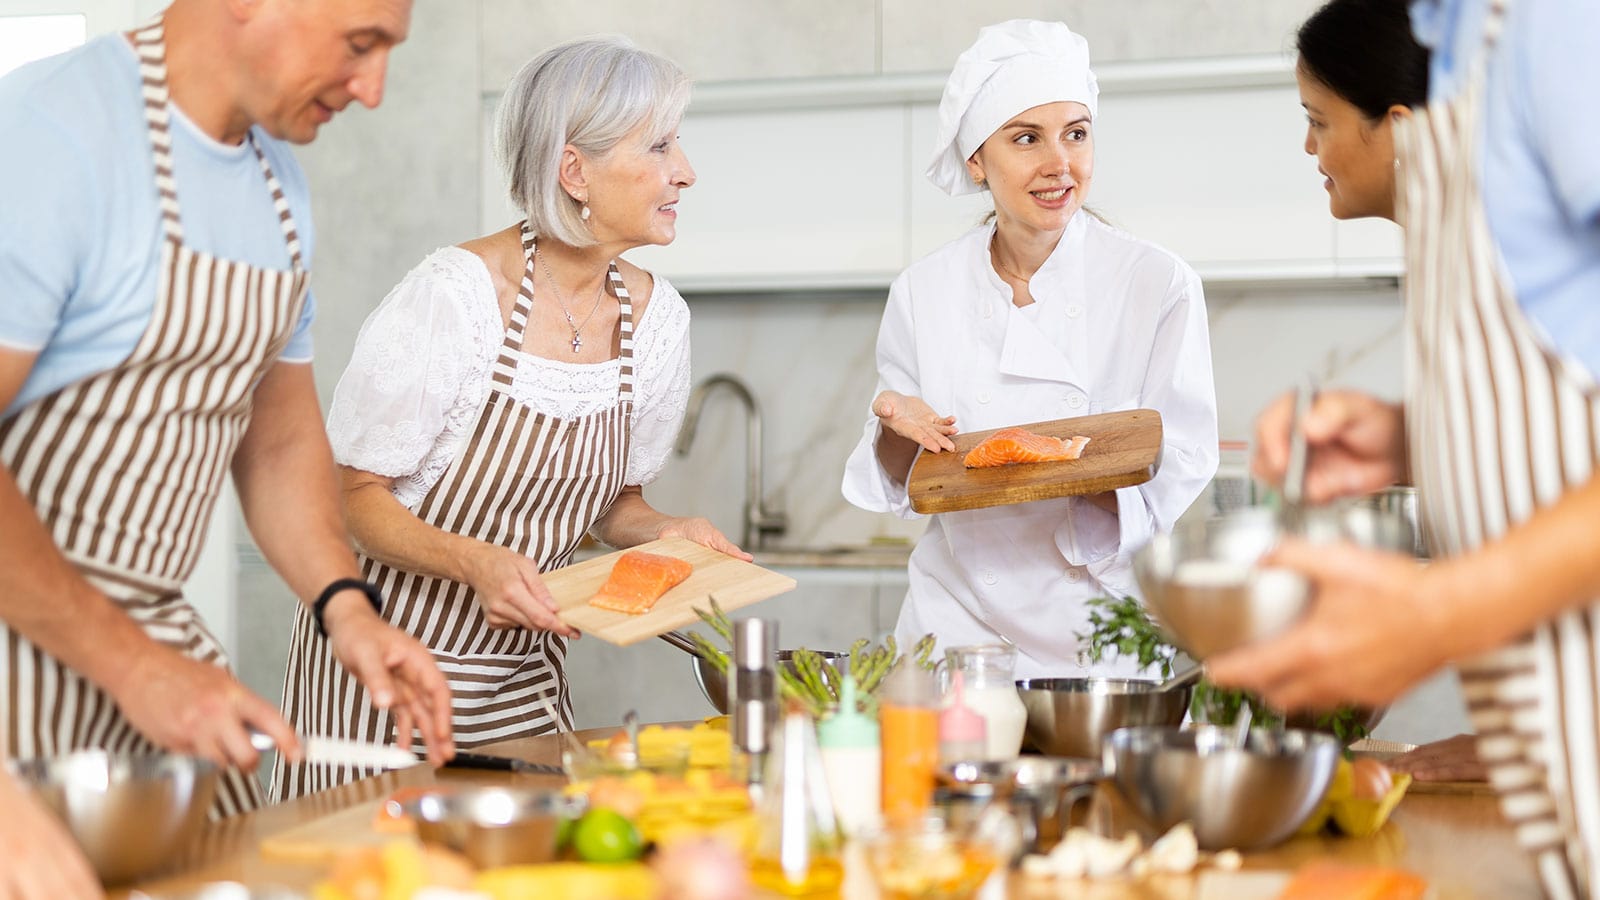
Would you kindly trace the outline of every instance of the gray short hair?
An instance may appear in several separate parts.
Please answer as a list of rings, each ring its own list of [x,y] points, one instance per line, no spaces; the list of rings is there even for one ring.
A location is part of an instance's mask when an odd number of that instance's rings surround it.
[[[497,111],[495,149],[513,204],[525,214],[534,233],[579,248],[596,243],[580,214],[580,206],[560,186],[559,169],[564,148],[569,142],[589,157],[603,157],[633,130],[645,124],[656,140],[670,136],[688,104],[690,84],[686,75],[673,61],[636,47],[625,38],[608,36],[575,40],[547,50],[528,62],[509,83]]]

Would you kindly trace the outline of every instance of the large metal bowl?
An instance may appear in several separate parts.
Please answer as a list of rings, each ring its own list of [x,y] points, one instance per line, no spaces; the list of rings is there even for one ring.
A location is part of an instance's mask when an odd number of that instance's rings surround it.
[[[457,851],[481,868],[550,862],[557,855],[559,830],[563,819],[576,819],[584,810],[585,802],[582,797],[567,796],[561,790],[477,786],[438,788],[398,804],[395,811],[415,821],[422,841],[443,845]]]
[[[1121,678],[1057,678],[1022,680],[1015,682],[1026,713],[1025,744],[1048,756],[1098,759],[1100,755],[1103,738],[1116,729],[1129,726],[1181,724],[1190,701],[1193,683],[1162,692],[1155,681]]]
[[[704,695],[720,715],[729,713],[727,677],[711,663],[702,657],[696,656],[692,661],[695,677]],[[848,666],[849,653],[827,650],[815,651],[836,674],[843,675]],[[792,668],[793,650],[781,650],[776,654],[780,665]]]
[[[1200,847],[1210,850],[1234,848],[1248,850],[1271,847],[1290,837],[1312,812],[1326,790],[1335,772],[1341,747],[1332,736],[1304,731],[1253,730],[1240,747],[1232,730],[1203,725],[1189,730],[1163,727],[1121,729],[1105,741],[1104,762],[1119,793],[1158,831],[1163,832],[1181,822],[1192,821]]]
[[[65,824],[100,879],[111,886],[144,878],[168,865],[205,824],[215,792],[218,772],[214,764],[194,758],[162,754],[117,754],[88,749],[52,758],[13,761],[10,768]]]
[[[1255,506],[1158,534],[1134,555],[1133,564],[1147,607],[1174,644],[1199,661],[1283,631],[1303,614],[1311,599],[1310,587],[1297,572],[1259,567],[1259,560],[1277,543],[1282,533],[1276,510]],[[1302,537],[1315,543],[1349,541],[1363,547],[1410,553],[1415,543],[1414,528],[1401,512],[1345,503],[1304,510]]]

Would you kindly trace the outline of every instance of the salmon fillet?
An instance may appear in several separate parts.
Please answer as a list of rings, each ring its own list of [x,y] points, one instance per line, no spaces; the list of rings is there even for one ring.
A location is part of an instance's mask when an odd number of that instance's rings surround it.
[[[666,592],[689,577],[693,569],[692,563],[674,557],[634,550],[623,553],[618,559],[605,583],[589,602],[594,607],[635,615],[648,612]]]
[[[1068,440],[1033,433],[1021,428],[1013,427],[1002,429],[972,448],[965,457],[964,464],[966,468],[991,467],[1013,464],[1071,460],[1079,459],[1090,438],[1083,436],[1075,436]]]
[[[1424,879],[1403,870],[1371,866],[1352,866],[1331,862],[1315,862],[1300,868],[1277,900],[1420,900],[1427,893],[1428,885]]]

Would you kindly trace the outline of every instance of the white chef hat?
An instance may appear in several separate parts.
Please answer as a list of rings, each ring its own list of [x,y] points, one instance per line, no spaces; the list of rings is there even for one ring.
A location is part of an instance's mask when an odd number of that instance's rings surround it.
[[[978,191],[965,166],[966,160],[1005,122],[1026,109],[1053,102],[1074,101],[1085,104],[1092,120],[1097,113],[1098,85],[1090,66],[1087,41],[1062,23],[1018,19],[982,28],[975,43],[958,57],[941,99],[934,157],[925,174],[934,184],[953,196]]]

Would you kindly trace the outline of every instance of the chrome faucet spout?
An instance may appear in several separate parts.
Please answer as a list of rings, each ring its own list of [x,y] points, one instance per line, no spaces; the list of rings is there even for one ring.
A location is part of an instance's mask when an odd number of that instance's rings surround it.
[[[750,549],[761,546],[767,534],[780,534],[788,527],[785,513],[768,509],[764,503],[762,469],[763,433],[760,405],[751,389],[738,377],[729,373],[716,373],[704,379],[692,391],[687,406],[684,423],[673,446],[677,455],[687,455],[692,445],[707,397],[718,388],[724,388],[738,397],[746,411],[746,496],[743,508],[743,532],[741,546]]]

